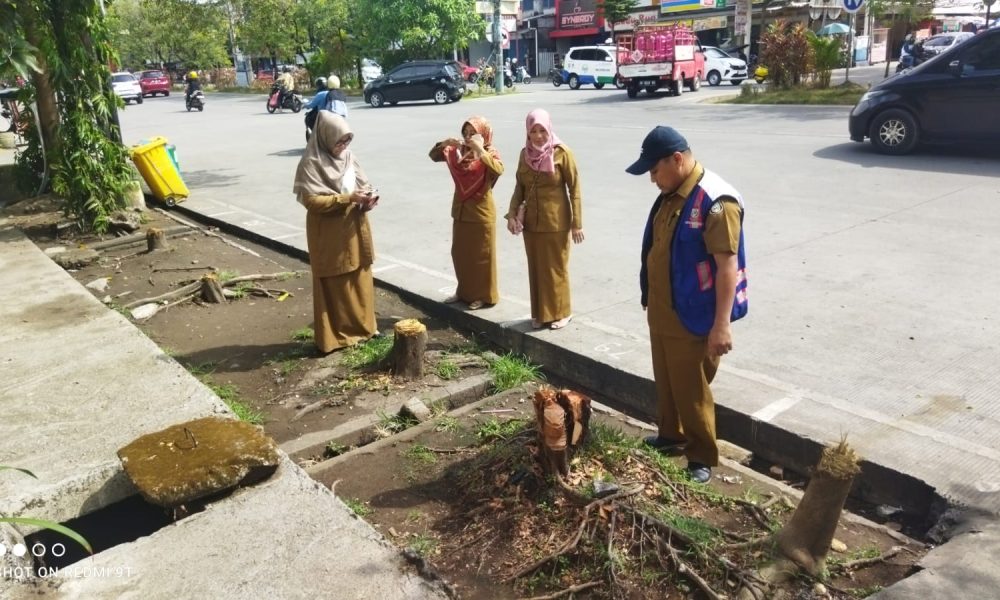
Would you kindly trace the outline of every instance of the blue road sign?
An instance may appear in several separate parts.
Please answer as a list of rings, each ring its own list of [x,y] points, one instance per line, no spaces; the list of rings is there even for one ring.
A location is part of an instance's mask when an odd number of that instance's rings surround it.
[[[856,13],[861,9],[864,4],[864,0],[841,0],[844,8],[846,12],[851,13]]]

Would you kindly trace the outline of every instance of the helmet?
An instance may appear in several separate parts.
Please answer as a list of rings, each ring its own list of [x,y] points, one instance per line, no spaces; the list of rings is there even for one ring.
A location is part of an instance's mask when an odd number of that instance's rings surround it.
[[[327,87],[330,89],[339,89],[341,84],[340,80],[338,76],[334,74],[330,74],[327,79]]]
[[[191,79],[198,79],[198,74],[196,71],[192,71],[188,73],[188,78]]]
[[[327,89],[327,79],[323,77],[318,77],[315,81],[315,87],[320,91]]]

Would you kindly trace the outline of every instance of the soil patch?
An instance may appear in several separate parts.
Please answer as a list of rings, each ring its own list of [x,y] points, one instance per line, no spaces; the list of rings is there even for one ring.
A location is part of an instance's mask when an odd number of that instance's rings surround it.
[[[386,290],[375,290],[379,330],[389,334],[397,321],[413,317],[428,326],[426,376],[413,382],[392,377],[380,362],[392,344],[389,336],[323,357],[311,344],[312,293],[307,263],[195,224],[187,230],[171,215],[155,210],[143,212],[142,231],[153,227],[172,232],[167,250],[147,252],[144,243],[101,249],[108,241],[80,233],[63,219],[55,202],[44,198],[14,204],[4,213],[54,258],[67,252],[100,248],[68,271],[109,307],[132,319],[132,303],[172,292],[213,272],[229,295],[221,304],[194,299],[159,303],[156,315],[135,323],[160,347],[208,385],[243,419],[258,423],[298,461],[417,562],[427,564],[453,584],[461,597],[483,599],[549,595],[574,590],[579,598],[706,598],[692,571],[718,593],[733,597],[741,579],[766,557],[767,547],[738,549],[739,544],[766,535],[787,520],[796,494],[737,465],[721,466],[707,487],[686,482],[679,463],[643,448],[637,440],[646,433],[607,411],[595,415],[590,439],[573,462],[568,491],[542,476],[530,392],[520,388],[461,407],[482,397],[488,368],[476,340],[423,313]],[[897,533],[844,516],[836,535],[846,548],[830,555],[831,577],[824,592],[805,579],[796,582],[794,598],[861,598],[906,576],[925,550]],[[425,402],[431,416],[422,424],[398,414],[400,406],[413,399]],[[656,532],[681,532],[665,540],[678,553],[673,556]],[[874,564],[845,570],[843,564],[867,558]],[[908,548],[885,560],[878,560],[897,545]],[[233,282],[254,274],[272,278]]]

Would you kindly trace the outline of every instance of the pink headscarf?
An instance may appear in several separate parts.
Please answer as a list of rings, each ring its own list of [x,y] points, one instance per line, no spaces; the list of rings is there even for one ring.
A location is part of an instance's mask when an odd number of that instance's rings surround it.
[[[562,144],[561,140],[554,133],[549,113],[542,109],[535,109],[528,114],[526,120],[526,129],[529,135],[526,135],[525,152],[526,161],[529,167],[536,171],[550,173],[554,172],[555,168],[553,155],[555,147]],[[548,134],[548,141],[541,147],[537,147],[532,144],[530,137],[530,131],[536,124],[542,126]]]

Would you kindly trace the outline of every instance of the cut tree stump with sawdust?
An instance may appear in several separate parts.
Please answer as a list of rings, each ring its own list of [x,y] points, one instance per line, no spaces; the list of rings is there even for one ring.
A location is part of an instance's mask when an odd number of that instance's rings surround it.
[[[168,249],[165,233],[162,229],[156,228],[151,228],[146,232],[147,250],[149,252],[155,252],[153,251]]]
[[[424,376],[424,357],[427,341],[427,333],[426,326],[415,319],[405,319],[396,323],[394,327],[394,341],[391,355],[393,363],[393,375],[407,379],[418,379]]]

